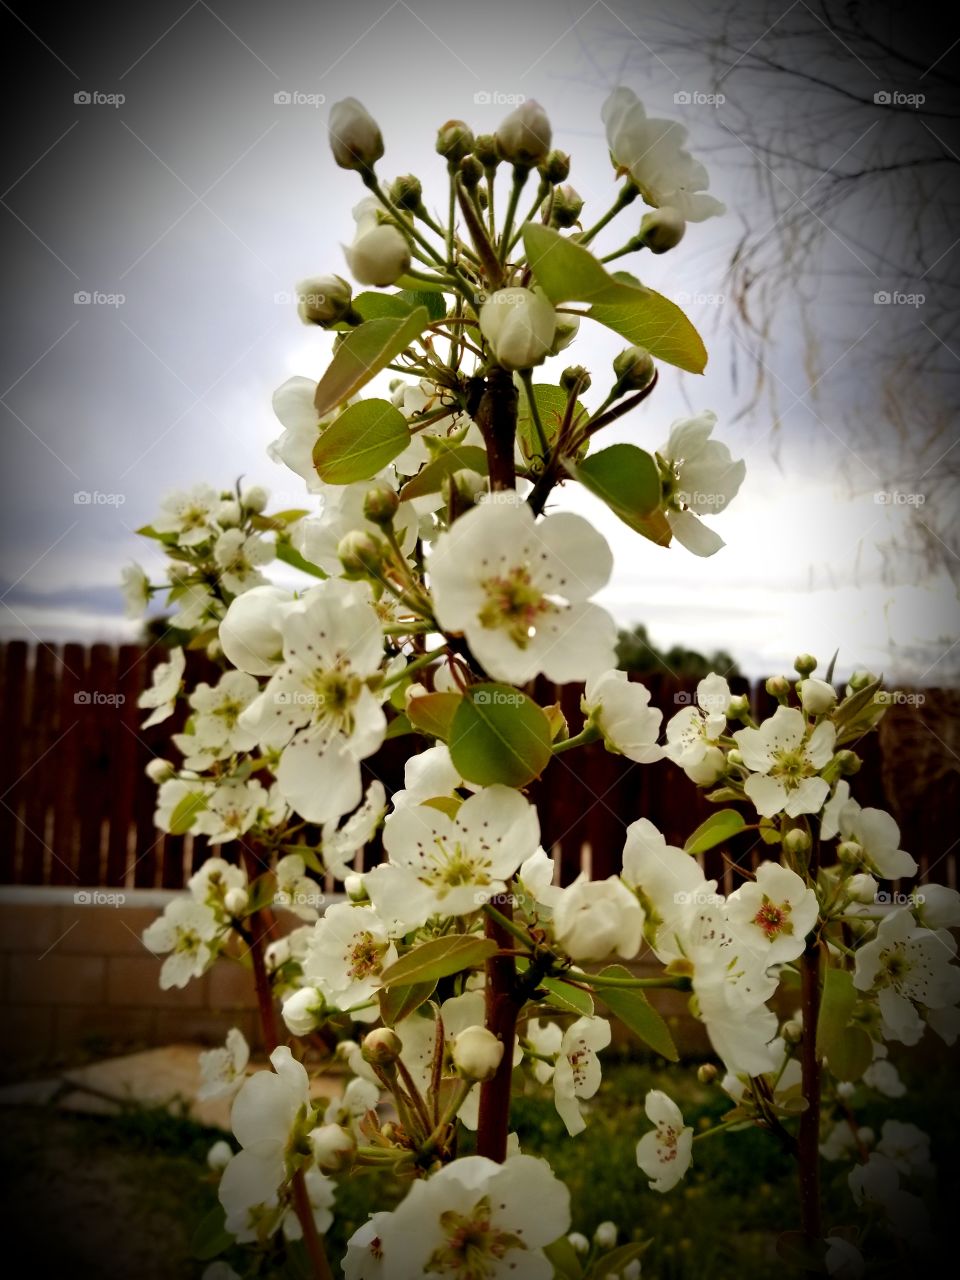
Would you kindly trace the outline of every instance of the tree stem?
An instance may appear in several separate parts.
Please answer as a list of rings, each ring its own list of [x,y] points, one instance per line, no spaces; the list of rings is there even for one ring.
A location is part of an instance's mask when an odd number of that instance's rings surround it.
[[[822,1238],[820,1183],[820,1162],[821,1064],[816,1045],[816,1033],[820,1002],[820,945],[818,939],[810,938],[801,960],[801,1002],[803,1021],[803,1036],[801,1047],[802,1093],[807,1105],[800,1117],[798,1139],[799,1177],[802,1229],[809,1242]]]
[[[481,1084],[477,1146],[478,1154],[502,1163],[506,1158],[513,1065],[513,1049],[519,1005],[515,986],[516,970],[514,957],[507,955],[496,955],[486,962],[485,1026],[504,1045],[504,1053],[494,1078]],[[495,940],[500,948],[509,947],[510,935],[489,912],[485,921],[486,936]],[[509,893],[492,898],[496,911],[512,922],[512,907]]]
[[[510,372],[495,365],[488,372],[485,387],[474,418],[483,434],[488,456],[491,490],[511,490],[516,488],[516,478],[514,453],[518,404],[518,393]]]

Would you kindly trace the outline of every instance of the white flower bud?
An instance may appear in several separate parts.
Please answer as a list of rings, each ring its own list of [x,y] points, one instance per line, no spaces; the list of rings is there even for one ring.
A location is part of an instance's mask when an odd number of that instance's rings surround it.
[[[323,997],[316,987],[301,987],[287,998],[283,1003],[281,1012],[285,1023],[291,1034],[298,1036],[306,1036],[316,1029],[323,1015],[324,1007]]]
[[[846,890],[852,900],[858,903],[871,904],[876,901],[878,889],[878,882],[873,876],[867,873],[859,873],[850,877],[846,883]]]
[[[269,501],[269,493],[263,486],[255,485],[241,492],[241,500],[244,508],[255,513],[263,512]]]
[[[640,949],[644,920],[644,912],[637,899],[615,875],[604,881],[592,881],[580,878],[564,890],[554,908],[553,928],[556,939],[572,960],[580,962],[604,960],[614,952],[624,959],[632,959]]]
[[[675,209],[668,206],[663,206],[644,215],[641,221],[639,236],[647,248],[655,254],[663,253],[675,247],[682,239],[685,232],[686,223],[682,215]]]
[[[241,511],[238,503],[234,498],[221,502],[216,515],[217,522],[220,526],[225,528],[235,526],[239,524],[241,519]]]
[[[234,1153],[229,1143],[224,1140],[219,1140],[210,1147],[206,1159],[208,1167],[215,1171],[222,1171],[233,1157]]]
[[[802,707],[810,715],[820,715],[829,712],[837,702],[837,694],[833,686],[826,682],[815,678],[806,678],[800,682],[799,691]]]
[[[616,1245],[618,1236],[618,1227],[613,1221],[607,1220],[600,1223],[596,1229],[594,1235],[594,1242],[599,1248],[606,1249],[611,1249]]]
[[[174,766],[170,761],[160,758],[155,758],[148,762],[144,769],[147,777],[156,784],[160,784],[173,776],[175,772]]]
[[[363,875],[358,873],[351,873],[344,880],[344,890],[348,898],[352,901],[356,902],[365,900],[367,896]]]
[[[319,1126],[310,1131],[308,1138],[317,1167],[324,1172],[329,1173],[341,1172],[349,1168],[353,1163],[357,1145],[354,1135],[340,1125],[331,1123]]]
[[[364,1060],[375,1065],[388,1065],[396,1061],[402,1050],[402,1042],[396,1032],[387,1027],[380,1027],[372,1031],[365,1036],[362,1043],[361,1050]]]
[[[266,585],[256,587],[236,597],[231,603],[220,625],[219,636],[224,654],[233,666],[251,675],[271,675],[282,660],[282,636],[280,627],[284,614],[294,601],[291,593],[273,586]]]
[[[329,115],[329,139],[335,162],[342,168],[354,170],[371,168],[384,153],[383,139],[378,124],[357,99],[350,97],[335,103]]]
[[[205,647],[205,654],[210,661],[217,662],[222,655],[222,648],[218,639],[214,638],[209,641]]]
[[[567,1235],[568,1242],[576,1254],[583,1256],[589,1251],[590,1245],[590,1241],[582,1234],[577,1232],[573,1232]]]
[[[490,1079],[495,1075],[503,1056],[504,1046],[490,1031],[480,1025],[468,1027],[453,1039],[452,1052],[453,1061],[459,1073],[465,1079],[483,1082]]]
[[[361,284],[383,287],[393,284],[407,271],[411,262],[410,248],[406,239],[396,227],[384,224],[373,226],[357,235],[352,245],[343,249],[352,275]]]
[[[299,318],[305,323],[325,326],[336,323],[349,311],[352,303],[352,289],[349,283],[336,274],[303,280],[296,285]]]
[[[491,295],[481,308],[479,320],[481,330],[499,364],[510,370],[527,369],[541,363],[550,354],[557,328],[557,315],[550,303],[532,290],[520,288],[510,288],[497,291]]]
[[[815,656],[808,653],[802,653],[795,659],[794,666],[795,670],[803,677],[811,675],[818,665],[818,661]]]
[[[712,785],[725,773],[726,761],[723,750],[716,746],[711,745],[707,747],[703,757],[698,763],[684,766],[684,772],[694,783],[700,786],[707,786]]]
[[[224,897],[224,904],[227,911],[234,917],[242,915],[249,903],[249,896],[247,890],[241,887],[236,887],[228,889]]]
[[[533,99],[524,102],[502,121],[496,133],[498,149],[503,159],[513,164],[528,168],[541,164],[546,158],[551,148],[552,132],[550,122],[543,108]]]

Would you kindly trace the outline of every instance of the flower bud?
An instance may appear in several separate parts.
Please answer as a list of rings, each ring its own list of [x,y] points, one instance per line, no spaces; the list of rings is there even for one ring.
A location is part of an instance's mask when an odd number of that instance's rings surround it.
[[[873,876],[867,873],[859,873],[850,877],[846,883],[846,892],[853,901],[863,904],[871,904],[876,901],[878,889],[878,882]]]
[[[484,175],[484,168],[475,155],[467,155],[460,162],[458,168],[461,180],[468,190],[477,187]]]
[[[455,1067],[463,1079],[481,1082],[491,1079],[496,1073],[504,1054],[504,1045],[486,1028],[478,1025],[466,1028],[453,1039],[452,1056]]]
[[[224,1140],[219,1140],[212,1145],[207,1154],[206,1161],[209,1168],[218,1172],[223,1170],[233,1157],[234,1153],[229,1143]]]
[[[306,986],[298,989],[283,1002],[281,1011],[284,1022],[291,1034],[298,1036],[305,1036],[315,1030],[324,1016],[325,1004],[322,994],[316,987]]]
[[[817,659],[812,655],[808,653],[802,653],[795,659],[794,666],[795,670],[803,677],[811,675],[818,665]]]
[[[577,336],[580,324],[580,317],[557,313],[555,332],[550,354],[555,355],[569,346]]]
[[[379,126],[357,99],[350,97],[335,103],[329,115],[329,140],[335,161],[340,167],[350,170],[369,170],[384,153],[384,145]]]
[[[496,134],[497,146],[501,158],[518,167],[529,169],[541,164],[549,154],[552,137],[551,125],[542,107],[534,100],[530,99],[521,104],[501,122]]]
[[[218,639],[214,638],[209,641],[205,647],[205,656],[212,662],[217,662],[222,655],[222,648]]]
[[[766,692],[772,697],[779,699],[784,699],[789,695],[790,689],[790,682],[787,677],[781,675],[768,678],[765,683]]]
[[[848,690],[852,693],[860,690],[875,682],[877,678],[872,672],[864,669],[859,669],[852,674],[848,683]]]
[[[479,319],[481,332],[489,344],[498,363],[508,370],[526,369],[541,363],[550,353],[557,326],[556,312],[547,300],[532,290],[521,288],[509,288],[495,291],[482,306]]]
[[[739,749],[733,748],[727,752],[727,764],[739,766],[743,764],[743,756]]]
[[[860,769],[862,765],[862,759],[853,751],[848,749],[844,749],[835,754],[834,761],[842,776],[851,776],[857,773]]]
[[[448,499],[453,499],[456,510],[462,511],[476,505],[482,496],[487,490],[487,479],[479,473],[467,468],[463,468],[452,473],[447,479],[447,487]]]
[[[649,385],[655,375],[655,364],[649,352],[642,347],[632,346],[621,352],[613,361],[613,368],[618,384],[618,393],[623,394],[632,391],[641,391]]]
[[[750,715],[750,704],[749,697],[744,694],[740,694],[731,696],[727,709],[727,715],[729,719],[742,719]]]
[[[352,289],[349,283],[336,274],[302,280],[297,285],[298,315],[303,323],[326,327],[336,323],[345,317],[352,307]]]
[[[841,863],[853,866],[857,865],[862,861],[863,850],[861,845],[854,841],[842,841],[837,848],[837,854]]]
[[[707,1062],[700,1065],[697,1071],[697,1078],[700,1083],[704,1085],[708,1085],[712,1084],[717,1080],[719,1073],[715,1064]]]
[[[410,211],[415,211],[420,205],[422,201],[422,183],[415,175],[409,174],[397,177],[391,185],[388,192],[391,202],[398,207]]]
[[[811,849],[811,839],[807,831],[800,827],[794,827],[786,833],[783,839],[783,848],[789,853],[796,856],[805,854]]]
[[[254,513],[262,513],[269,501],[269,492],[263,487],[255,484],[241,493],[241,501],[244,508]]]
[[[232,601],[220,626],[219,636],[224,653],[234,667],[253,675],[270,675],[281,662],[283,641],[280,627],[285,612],[293,603],[293,594],[278,587],[263,585],[242,593]]]
[[[645,247],[657,255],[670,250],[678,245],[684,236],[686,223],[681,214],[675,209],[668,206],[663,206],[644,215],[641,221],[638,238]]]
[[[241,512],[239,504],[235,499],[229,499],[221,502],[218,508],[216,518],[219,525],[225,528],[235,526],[239,524],[241,519]]]
[[[544,181],[554,185],[565,182],[570,170],[570,155],[555,149],[548,154],[543,162],[539,167],[539,172]]]
[[[356,530],[344,536],[338,544],[337,553],[346,572],[358,576],[377,575],[383,562],[384,548],[380,540],[371,534],[360,530]]]
[[[461,120],[450,120],[439,128],[436,143],[436,151],[450,162],[456,164],[473,150],[474,136],[468,125]]]
[[[399,499],[395,491],[389,485],[381,484],[369,489],[364,498],[363,511],[365,518],[372,523],[385,527],[391,524],[399,506]]]
[[[391,1029],[387,1027],[380,1027],[368,1033],[363,1039],[361,1050],[364,1060],[374,1065],[383,1066],[393,1064],[400,1055],[403,1046],[399,1036]]]
[[[803,1028],[801,1023],[797,1020],[791,1019],[784,1023],[781,1032],[781,1036],[787,1044],[796,1045],[802,1041],[803,1035]]]
[[[363,875],[359,873],[350,873],[344,880],[344,890],[348,898],[354,902],[358,902],[366,900],[367,896]]]
[[[683,766],[687,777],[699,786],[708,786],[719,780],[726,770],[728,760],[721,748],[715,745],[708,745],[703,757],[696,763]]]
[[[324,1173],[336,1173],[345,1171],[353,1165],[357,1146],[356,1139],[352,1133],[338,1124],[331,1123],[318,1126],[309,1132],[308,1139],[313,1156],[318,1168]]]
[[[383,287],[393,284],[407,271],[411,262],[411,254],[407,240],[397,227],[379,223],[370,205],[364,202],[354,211],[357,222],[357,234],[352,244],[343,248],[352,276],[361,284]]]
[[[474,142],[473,153],[485,169],[493,169],[499,164],[501,158],[498,150],[496,137],[492,134],[482,134],[475,137]]]
[[[585,1236],[578,1232],[568,1233],[567,1240],[574,1252],[581,1256],[586,1254],[589,1250],[590,1246],[590,1242]]]
[[[572,227],[578,223],[583,207],[584,201],[573,187],[568,184],[554,189],[552,204],[550,208],[550,225],[558,229],[564,229]]]
[[[247,908],[249,901],[249,895],[246,889],[238,886],[227,890],[224,896],[224,905],[229,914],[234,917],[240,916]]]
[[[618,1230],[617,1226],[613,1221],[607,1220],[599,1224],[594,1233],[594,1242],[599,1248],[608,1250],[611,1249],[616,1245],[618,1237]]]
[[[833,686],[825,681],[813,678],[807,678],[800,681],[799,690],[801,705],[808,714],[817,715],[827,714],[837,703],[837,693]]]
[[[575,389],[578,396],[591,387],[592,380],[588,370],[582,366],[572,366],[565,369],[561,375],[559,381],[561,388],[569,393]]]
[[[156,758],[149,761],[145,767],[145,772],[147,777],[156,784],[160,784],[173,776],[175,772],[175,768],[171,761],[160,758]]]

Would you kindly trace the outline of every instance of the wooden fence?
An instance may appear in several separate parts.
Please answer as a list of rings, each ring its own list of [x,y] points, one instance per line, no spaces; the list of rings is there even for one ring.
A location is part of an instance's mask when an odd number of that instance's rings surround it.
[[[167,739],[175,720],[145,731],[136,698],[165,654],[160,646],[37,645],[14,641],[0,647],[0,884],[178,889],[209,852],[204,838],[166,836],[153,827],[155,787],[143,769],[154,755],[174,755]],[[554,759],[530,792],[540,811],[544,846],[559,856],[565,883],[583,870],[600,879],[618,869],[625,825],[646,815],[677,844],[712,810],[681,771],[668,763],[637,766],[595,745]],[[952,690],[925,690],[891,707],[880,731],[857,746],[865,763],[854,784],[861,803],[889,807],[903,827],[903,843],[927,873],[945,883],[956,884],[956,816],[960,809],[960,694]],[[403,762],[422,740],[402,737],[387,743],[367,764],[368,776],[381,778],[389,793],[403,785]],[[708,856],[710,874],[722,877],[728,890],[737,865],[752,866],[763,846],[745,834],[725,852]],[[690,699],[695,684],[664,675],[644,678],[666,719]],[[558,700],[575,731],[580,723],[578,684],[555,689],[541,681],[536,693],[542,702]],[[749,692],[758,713],[769,714],[770,702],[761,686],[732,680],[737,692]],[[190,654],[190,682],[215,674],[201,654]]]

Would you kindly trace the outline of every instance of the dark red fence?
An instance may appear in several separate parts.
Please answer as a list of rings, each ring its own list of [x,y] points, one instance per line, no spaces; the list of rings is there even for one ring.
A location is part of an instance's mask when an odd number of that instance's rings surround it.
[[[208,852],[204,838],[165,836],[152,826],[156,786],[145,777],[144,767],[155,754],[177,758],[168,741],[174,720],[144,731],[136,696],[149,682],[151,668],[165,656],[161,646],[37,645],[14,641],[0,647],[0,881],[7,884],[178,888]],[[559,856],[565,882],[583,870],[600,879],[618,869],[625,825],[644,815],[662,829],[670,842],[679,843],[712,810],[680,770],[665,762],[644,766],[630,763],[596,745],[556,757],[531,792],[540,810],[544,846]],[[854,784],[860,802],[889,808],[902,826],[903,844],[918,860],[923,874],[956,885],[957,817],[960,807],[960,692],[927,689],[892,705],[880,729],[857,746],[865,763]],[[390,792],[403,785],[403,761],[423,740],[399,737],[368,762],[369,775],[379,777]],[[696,683],[665,676],[643,677],[667,719],[688,700]],[[711,855],[709,873],[731,879],[731,858],[749,867],[764,848],[745,834],[724,855]],[[580,724],[580,685],[555,688],[541,682],[536,695],[543,701],[559,701],[574,731]],[[770,712],[763,686],[731,681],[737,691],[749,692],[759,713]],[[190,681],[215,675],[201,654],[191,654]]]

